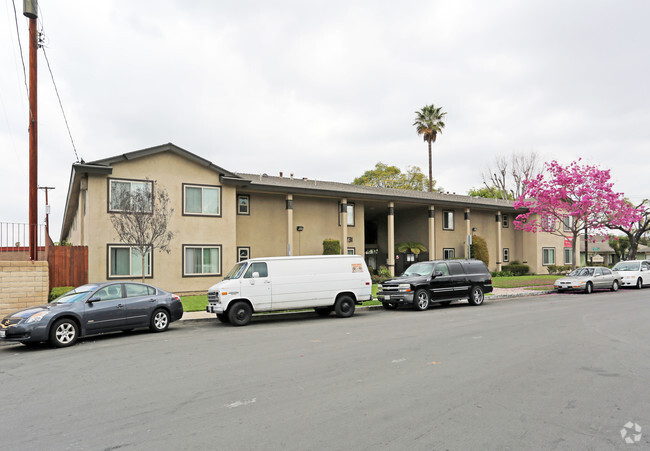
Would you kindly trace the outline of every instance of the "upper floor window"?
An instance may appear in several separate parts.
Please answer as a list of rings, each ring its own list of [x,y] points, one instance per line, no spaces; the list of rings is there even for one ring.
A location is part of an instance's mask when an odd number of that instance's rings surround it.
[[[571,216],[565,216],[563,220],[563,229],[566,233],[567,232],[572,230],[573,222],[573,217]]]
[[[237,214],[242,215],[250,215],[250,196],[248,195],[238,195],[237,212]]]
[[[541,222],[541,226],[542,230],[548,232],[552,232],[554,229],[554,218],[550,215],[543,215],[542,218]]]
[[[190,215],[221,216],[221,188],[217,186],[208,186],[183,184],[184,202],[183,215]]]
[[[442,226],[443,230],[454,230],[454,211],[446,210],[444,210],[442,214],[443,214],[443,222]]]
[[[354,227],[355,225],[355,204],[353,203],[347,203],[346,206],[345,211],[347,214],[347,226],[351,226]],[[339,201],[339,211],[341,212],[339,216],[339,227],[341,224],[341,219],[343,211],[342,211],[341,207],[341,203]]]
[[[152,212],[152,195],[153,181],[147,181],[112,179],[109,179],[109,212],[130,211],[137,211]]]

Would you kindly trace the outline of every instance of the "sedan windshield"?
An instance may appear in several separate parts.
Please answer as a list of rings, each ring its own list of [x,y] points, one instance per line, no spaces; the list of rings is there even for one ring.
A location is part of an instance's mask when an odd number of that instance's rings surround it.
[[[417,263],[410,266],[402,275],[405,276],[427,276],[431,274],[433,269],[433,263],[429,262],[425,262],[421,263]]]
[[[99,286],[91,284],[87,284],[76,288],[66,293],[55,299],[52,303],[61,304],[69,303],[73,303],[83,299],[90,292],[95,290]]]
[[[224,278],[224,280],[231,279],[235,279],[239,278],[242,274],[246,266],[246,262],[241,262],[236,264]]]
[[[578,277],[583,277],[592,276],[594,271],[593,268],[579,268],[572,271],[569,275],[569,276]]]
[[[612,269],[616,271],[639,271],[640,262],[618,262]]]

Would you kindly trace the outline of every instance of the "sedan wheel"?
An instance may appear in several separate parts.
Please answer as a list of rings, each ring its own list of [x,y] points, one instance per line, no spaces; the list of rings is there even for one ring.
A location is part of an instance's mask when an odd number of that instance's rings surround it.
[[[413,309],[417,311],[421,311],[426,310],[429,306],[430,300],[430,296],[429,292],[425,289],[418,289],[415,294],[413,305]]]
[[[612,283],[611,291],[617,291],[619,288],[619,284],[617,280],[614,280],[613,285]]]
[[[168,329],[169,323],[169,314],[165,310],[159,309],[154,312],[151,319],[150,328],[153,332],[162,332]]]
[[[78,335],[78,328],[75,322],[69,319],[61,319],[54,324],[50,332],[50,343],[55,347],[65,347],[72,346],[77,341]]]
[[[585,288],[585,293],[587,294],[591,294],[593,291],[593,286],[591,282],[588,282]]]

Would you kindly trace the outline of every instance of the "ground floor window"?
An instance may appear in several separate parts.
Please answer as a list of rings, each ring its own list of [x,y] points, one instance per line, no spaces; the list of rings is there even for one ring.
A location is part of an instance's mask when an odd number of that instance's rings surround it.
[[[509,248],[503,248],[503,262],[509,262]]]
[[[545,265],[555,265],[555,248],[543,248],[542,251],[542,264]]]
[[[567,265],[572,265],[573,263],[573,252],[572,248],[564,248],[564,264]]]
[[[354,255],[356,254],[356,250],[355,247],[348,247],[347,250],[347,254],[350,255]]]
[[[183,245],[183,275],[188,276],[221,275],[221,245]]]
[[[250,247],[238,247],[237,250],[237,261],[239,262],[247,260],[250,258]]]
[[[455,249],[451,248],[444,248],[443,251],[443,259],[447,260],[454,259],[455,257]]]
[[[141,277],[143,272],[142,261],[142,256],[140,250],[136,247],[121,245],[109,245],[108,250],[108,278],[131,277]],[[144,270],[145,277],[151,277],[151,252],[150,250],[145,255]]]

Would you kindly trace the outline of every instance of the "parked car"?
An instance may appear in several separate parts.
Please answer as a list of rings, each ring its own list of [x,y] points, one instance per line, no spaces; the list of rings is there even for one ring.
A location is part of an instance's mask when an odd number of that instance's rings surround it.
[[[420,262],[412,265],[399,277],[384,282],[378,285],[377,297],[386,309],[396,309],[400,305],[407,304],[412,305],[414,310],[426,310],[432,302],[448,305],[453,301],[468,299],[471,305],[481,305],[484,300],[484,294],[493,291],[491,275],[486,265],[480,260],[467,259],[469,260],[447,260]]]
[[[71,290],[48,304],[30,308],[13,313],[3,319],[0,323],[0,339],[25,343],[49,342],[56,347],[72,346],[80,337],[114,331],[129,331],[136,328],[148,326],[153,332],[161,332],[166,330],[171,322],[181,319],[184,311],[179,297],[154,286],[132,282],[105,282],[84,285]]]
[[[650,261],[646,260],[634,260],[632,261],[622,261],[617,263],[612,269],[619,272],[622,277],[622,281],[621,286],[633,286],[640,290],[645,285],[650,285]]]
[[[559,292],[570,291],[583,291],[588,294],[592,293],[596,289],[608,289],[612,291],[617,291],[621,285],[621,276],[618,272],[602,267],[582,267],[574,270],[566,276],[555,281],[554,286],[555,290]]]
[[[247,325],[254,312],[314,308],[318,315],[327,317],[333,310],[338,317],[349,317],[354,314],[355,304],[372,299],[371,278],[363,257],[356,255],[326,255],[322,256],[308,256],[257,258],[237,263],[222,281],[211,287],[208,292],[207,312],[215,314],[220,321],[237,326]]]

